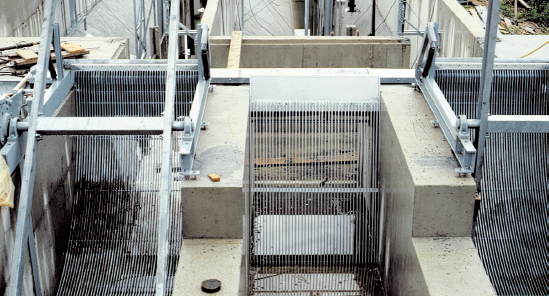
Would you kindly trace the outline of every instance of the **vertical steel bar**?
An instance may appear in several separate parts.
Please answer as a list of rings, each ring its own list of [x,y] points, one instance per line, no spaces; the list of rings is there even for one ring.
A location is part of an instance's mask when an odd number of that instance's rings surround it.
[[[475,173],[475,180],[477,185],[477,189],[480,189],[480,182],[482,178],[482,168],[484,160],[484,149],[486,141],[488,112],[490,112],[490,100],[491,86],[493,78],[493,68],[495,53],[495,49],[497,38],[497,27],[499,19],[500,0],[493,0],[489,2],[487,24],[485,34],[485,39],[481,75],[481,85],[477,109],[477,119],[480,119],[481,121],[477,138],[477,155]]]
[[[166,294],[167,270],[167,261],[169,253],[169,245],[168,236],[170,205],[172,174],[172,123],[174,120],[174,108],[176,89],[176,65],[178,57],[178,44],[179,38],[178,33],[180,8],[180,0],[174,0],[171,2],[169,32],[169,43],[167,67],[166,80],[166,89],[164,115],[164,126],[162,150],[161,183],[158,212],[158,241],[156,279],[156,296],[163,296]]]
[[[310,34],[308,32],[309,28],[309,16],[310,10],[309,12],[310,6],[309,0],[305,0],[305,20],[304,25],[305,23],[304,31],[304,35],[307,36]]]
[[[36,254],[36,249],[33,232],[32,223],[32,217],[30,216],[28,217],[27,228],[28,242],[29,252],[31,259],[33,278],[35,289],[35,296],[42,296],[41,288],[39,272],[37,255]]]
[[[34,94],[33,103],[31,108],[29,128],[27,134],[27,146],[26,146],[20,197],[18,207],[18,213],[16,229],[16,235],[13,252],[9,290],[9,296],[15,296],[21,295],[22,282],[27,248],[26,246],[28,239],[26,235],[28,219],[31,209],[35,175],[37,140],[36,138],[37,118],[41,109],[45,92],[46,80],[50,55],[50,46],[52,39],[54,17],[56,0],[46,0],[43,27],[40,42],[40,48],[35,79]]]
[[[325,0],[324,15],[324,35],[326,36],[330,36],[332,27],[332,10],[333,4],[332,0]]]
[[[139,1],[137,0],[133,0],[133,20],[134,24],[133,29],[134,29],[135,47],[136,57],[139,58],[140,56],[139,36],[138,27],[138,13],[136,7],[136,1]]]
[[[57,73],[57,77],[58,81],[64,80],[63,79],[64,75],[63,74],[63,57],[61,52],[60,41],[60,34],[59,25],[60,24],[56,23],[53,28],[54,49],[56,58]]]
[[[245,21],[244,10],[244,2],[245,4],[244,0],[241,0],[241,29],[243,37],[245,35],[244,28]],[[309,0],[305,0],[307,1]]]

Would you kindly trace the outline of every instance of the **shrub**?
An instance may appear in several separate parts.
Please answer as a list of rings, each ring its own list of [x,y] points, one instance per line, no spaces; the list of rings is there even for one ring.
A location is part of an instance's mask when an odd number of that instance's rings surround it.
[[[518,19],[525,21],[531,21],[545,25],[549,25],[549,0],[524,0],[533,8],[523,8],[519,2],[519,11]],[[515,17],[514,12],[514,0],[502,0],[501,5],[501,10],[503,14],[508,17]]]

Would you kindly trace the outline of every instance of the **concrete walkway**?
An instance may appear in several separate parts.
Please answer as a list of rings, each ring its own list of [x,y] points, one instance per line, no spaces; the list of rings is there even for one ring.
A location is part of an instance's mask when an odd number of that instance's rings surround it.
[[[549,41],[549,35],[500,35],[501,42],[496,43],[496,56],[499,58],[519,58],[533,51],[544,44]],[[549,43],[540,49],[529,55],[525,59],[549,59]]]

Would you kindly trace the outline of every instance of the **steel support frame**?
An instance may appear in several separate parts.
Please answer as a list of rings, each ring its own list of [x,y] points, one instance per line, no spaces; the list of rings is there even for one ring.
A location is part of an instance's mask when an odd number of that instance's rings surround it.
[[[77,11],[77,1],[75,0],[69,0],[69,11],[71,23],[71,27],[67,33],[66,32],[66,36],[70,37],[78,29],[81,24],[86,22],[87,12],[88,7],[87,6],[87,1],[85,1],[85,7],[81,7],[79,8],[84,10],[82,11]],[[86,28],[86,23],[85,26]]]
[[[199,171],[193,170],[193,167],[197,144],[202,124],[202,120],[205,107],[211,79],[210,66],[211,62],[210,57],[209,32],[208,26],[204,24],[199,24],[197,30],[198,50],[197,48],[198,60],[198,64],[199,80],[188,118],[184,118],[184,124],[182,143],[180,150],[181,173],[184,178],[198,175]]]
[[[149,23],[151,18],[154,14],[154,8],[155,2],[151,1],[150,7],[148,11],[145,8],[145,0],[133,0],[134,23],[135,45],[136,51],[136,55],[137,59],[142,59],[146,57],[147,53],[147,32],[149,27]]]
[[[416,83],[423,93],[436,119],[435,123],[439,125],[462,168],[456,168],[457,173],[474,173],[478,185],[482,174],[482,159],[478,156],[484,149],[485,137],[488,132],[517,133],[549,133],[549,120],[548,116],[528,115],[495,115],[489,116],[489,99],[493,73],[493,69],[549,69],[549,61],[507,60],[500,60],[494,67],[495,33],[491,33],[493,38],[492,51],[485,53],[482,63],[477,59],[440,59],[439,63],[435,62],[439,44],[437,23],[429,23],[424,33],[423,46],[418,56],[418,63],[415,70]],[[475,69],[482,67],[481,91],[478,110],[477,119],[468,119],[463,115],[456,116],[434,79],[435,69],[464,69],[463,63],[467,63],[464,68]],[[471,140],[469,129],[478,127],[479,133],[479,142],[476,146]],[[491,7],[493,13],[497,16],[499,1],[493,4],[498,7]],[[497,31],[497,20],[493,25]],[[488,51],[489,43],[484,51]]]
[[[497,40],[497,36],[499,17],[500,0],[491,0],[488,5],[488,13],[485,33],[484,50],[482,60],[481,78],[480,93],[478,99],[477,113],[476,116],[481,121],[476,138],[478,152],[475,173],[475,179],[477,186],[477,190],[480,191],[480,182],[482,179],[482,169],[484,161],[484,153],[488,124],[488,117],[490,110],[490,101],[491,87],[493,79],[493,69],[495,54],[495,47]]]
[[[167,289],[168,269],[169,242],[168,237],[171,195],[171,187],[173,179],[172,174],[172,146],[173,142],[172,133],[172,125],[175,120],[176,71],[179,52],[179,37],[178,32],[180,17],[180,0],[172,0],[171,4],[169,22],[169,42],[166,81],[166,85],[165,106],[163,120],[163,131],[161,183],[158,210],[158,232],[157,265],[155,281],[155,296],[165,296]]]
[[[21,191],[18,206],[18,212],[16,230],[16,236],[14,244],[9,287],[9,296],[16,296],[21,295],[22,284],[24,271],[25,261],[27,254],[27,245],[30,249],[31,259],[36,258],[31,254],[35,253],[34,244],[29,244],[29,231],[32,231],[32,226],[29,219],[32,202],[35,174],[37,143],[37,119],[43,108],[42,104],[44,99],[48,66],[50,55],[50,47],[52,40],[56,0],[46,0],[43,27],[40,40],[40,47],[38,59],[34,89],[34,95],[33,102],[29,116],[30,122],[27,134],[27,141],[25,149],[25,158],[22,173]],[[40,280],[36,271],[34,278],[36,292],[40,292]]]
[[[459,173],[473,173],[474,171],[476,156],[476,150],[470,138],[468,130],[466,125],[467,121],[463,116],[458,117],[461,121],[465,120],[465,128],[463,124],[458,124],[458,118],[453,111],[434,79],[436,54],[439,48],[438,22],[429,22],[424,33],[422,49],[419,53],[416,69],[416,75],[417,84],[424,95],[430,107],[436,118],[436,122],[441,128],[457,159],[461,167],[455,170]]]

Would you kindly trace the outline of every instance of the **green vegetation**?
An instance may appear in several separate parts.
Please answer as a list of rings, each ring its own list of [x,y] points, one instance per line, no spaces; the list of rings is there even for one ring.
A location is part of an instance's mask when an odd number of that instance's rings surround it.
[[[519,1],[518,6],[518,19],[522,21],[531,21],[548,26],[549,24],[549,0],[525,0],[526,3],[532,7],[530,8],[525,8]],[[514,18],[514,0],[501,0],[501,10],[504,15],[510,18]]]

